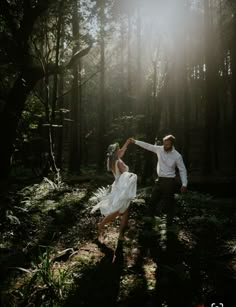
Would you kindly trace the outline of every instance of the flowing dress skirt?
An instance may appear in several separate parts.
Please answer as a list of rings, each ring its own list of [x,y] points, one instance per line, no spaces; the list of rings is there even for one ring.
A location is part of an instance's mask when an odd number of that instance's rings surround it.
[[[129,172],[124,172],[118,177],[116,179],[113,183],[110,191],[107,190],[99,195],[99,193],[95,194],[96,195],[90,199],[94,202],[98,202],[92,209],[92,213],[97,210],[100,209],[102,215],[106,216],[118,211],[123,214],[129,206],[132,199],[136,197],[137,185],[137,175],[133,173]]]

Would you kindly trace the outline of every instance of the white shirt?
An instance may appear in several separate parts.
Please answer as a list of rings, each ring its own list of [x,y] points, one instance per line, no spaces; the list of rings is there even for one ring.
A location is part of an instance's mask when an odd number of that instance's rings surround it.
[[[135,140],[135,144],[143,148],[153,152],[157,154],[158,159],[157,168],[157,173],[159,177],[175,178],[176,174],[176,166],[179,170],[180,177],[181,179],[182,185],[186,187],[187,185],[187,172],[181,154],[173,147],[172,151],[167,152],[164,150],[164,146],[160,146],[154,145],[144,142]]]

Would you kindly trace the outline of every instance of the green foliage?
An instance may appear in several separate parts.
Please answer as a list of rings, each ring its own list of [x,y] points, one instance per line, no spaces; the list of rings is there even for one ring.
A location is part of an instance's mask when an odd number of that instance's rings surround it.
[[[18,217],[14,215],[12,210],[7,210],[6,213],[6,219],[11,223],[9,224],[18,225],[20,224],[20,221]]]
[[[62,302],[69,290],[71,286],[72,282],[72,273],[71,269],[58,263],[54,261],[49,249],[47,248],[46,252],[39,256],[38,260],[39,264],[33,264],[34,268],[29,270],[21,268],[16,268],[22,271],[29,274],[30,277],[28,282],[22,286],[23,287],[17,290],[22,294],[24,304],[28,305],[30,304],[34,304],[42,306],[60,306],[60,302]]]
[[[20,124],[19,130],[22,130],[22,132],[26,132],[28,130],[34,130],[38,127],[40,120],[44,118],[45,116],[45,109],[44,105],[42,101],[36,94],[32,93],[27,97],[27,98],[24,110],[22,113],[22,116]]]
[[[203,194],[199,192],[195,191],[188,191],[188,192],[184,194],[180,194],[176,195],[176,198],[179,204],[184,207],[189,207],[205,205],[207,203],[212,199],[212,195],[208,194]]]

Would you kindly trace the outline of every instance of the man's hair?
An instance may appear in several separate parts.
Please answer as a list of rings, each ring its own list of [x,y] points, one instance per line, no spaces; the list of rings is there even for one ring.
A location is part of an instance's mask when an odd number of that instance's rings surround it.
[[[171,135],[168,135],[164,137],[163,136],[163,141],[170,140],[173,145],[175,141],[175,137],[174,136],[170,134]]]

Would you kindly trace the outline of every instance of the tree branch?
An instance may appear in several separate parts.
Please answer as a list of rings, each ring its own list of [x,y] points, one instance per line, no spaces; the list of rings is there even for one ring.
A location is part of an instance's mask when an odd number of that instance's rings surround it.
[[[91,75],[85,80],[80,84],[79,83],[79,88],[80,88],[84,85],[90,80],[97,74],[101,71],[99,70],[95,72]],[[65,92],[59,96],[58,95],[57,100],[61,99],[62,98],[72,91],[72,89],[69,90]]]
[[[80,50],[74,53],[74,54],[70,60],[65,66],[64,69],[70,69],[75,65],[76,65],[79,59],[87,54],[90,50],[92,46],[93,45],[89,45],[87,48]]]
[[[86,55],[90,50],[92,46],[92,45],[89,46],[76,52],[71,58],[68,63],[62,66],[62,65],[58,67],[57,66],[55,63],[48,63],[50,64],[46,65],[45,70],[46,71],[48,76],[52,74],[60,74],[64,72],[65,70],[73,68],[74,65],[76,65],[80,58]]]
[[[61,66],[57,67],[56,63],[50,63],[45,66],[43,62],[41,60],[41,66],[37,65],[39,66],[26,67],[25,70],[26,79],[32,81],[32,76],[34,76],[34,80],[35,80],[34,84],[45,76],[48,77],[53,74],[62,74],[65,70],[70,69],[75,65],[80,58],[84,56],[90,51],[91,47],[92,46],[89,46],[84,49],[80,50],[74,54],[67,65]],[[32,89],[32,84],[30,89],[31,91]],[[96,74],[97,72],[92,75],[92,76]],[[85,81],[86,82],[89,80]]]

